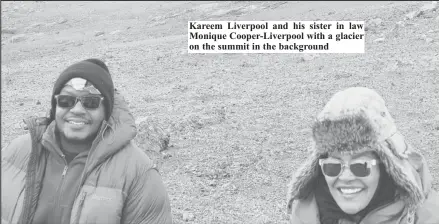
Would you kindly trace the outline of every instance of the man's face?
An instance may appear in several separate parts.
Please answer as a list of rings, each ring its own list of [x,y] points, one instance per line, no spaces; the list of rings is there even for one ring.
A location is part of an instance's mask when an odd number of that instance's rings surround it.
[[[56,108],[56,112],[55,116],[56,126],[60,134],[60,137],[69,142],[77,142],[92,141],[99,130],[103,120],[105,119],[105,109],[102,102],[99,107],[95,109],[85,109],[82,104],[79,100],[72,108],[65,108],[61,107],[57,104]],[[102,95],[91,94],[87,91],[77,90],[70,86],[65,86],[61,91],[59,95],[66,95],[78,97],[83,96],[89,95],[98,96]]]
[[[348,214],[356,214],[367,206],[370,202],[374,195],[378,185],[380,177],[380,170],[378,163],[376,165],[370,166],[369,175],[363,177],[355,176],[355,172],[361,172],[362,168],[361,166],[354,167],[354,172],[353,173],[349,167],[345,167],[338,176],[334,177],[324,175],[331,194],[336,202],[343,211]],[[326,161],[330,163],[335,163],[340,162],[343,164],[360,162],[364,164],[365,161],[370,161],[374,159],[378,162],[379,161],[371,151],[364,151],[354,154],[331,153]],[[337,174],[337,171],[333,172]]]

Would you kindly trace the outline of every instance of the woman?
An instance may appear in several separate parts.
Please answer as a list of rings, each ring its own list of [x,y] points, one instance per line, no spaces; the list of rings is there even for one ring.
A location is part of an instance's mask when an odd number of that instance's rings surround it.
[[[289,185],[288,196],[288,212],[291,224],[423,224],[439,224],[439,194],[431,188],[431,176],[423,156],[409,145],[398,131],[393,120],[386,107],[384,101],[375,91],[362,87],[353,87],[335,94],[326,105],[318,117],[313,127],[314,148],[307,161],[298,171]]]

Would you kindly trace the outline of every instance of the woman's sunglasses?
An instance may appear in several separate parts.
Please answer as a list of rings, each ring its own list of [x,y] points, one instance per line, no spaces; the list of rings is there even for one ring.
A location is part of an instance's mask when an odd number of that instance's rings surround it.
[[[373,159],[373,160],[359,162],[349,163],[348,164],[335,161],[328,161],[324,159],[320,159],[319,161],[323,174],[330,177],[336,177],[340,175],[343,171],[345,167],[349,167],[351,171],[355,176],[360,177],[365,177],[369,176],[371,171],[371,167],[377,165],[377,160]]]
[[[67,95],[55,95],[55,98],[58,106],[64,108],[73,108],[79,100],[85,109],[92,110],[99,108],[100,105],[104,97],[100,96],[84,96],[78,97]]]

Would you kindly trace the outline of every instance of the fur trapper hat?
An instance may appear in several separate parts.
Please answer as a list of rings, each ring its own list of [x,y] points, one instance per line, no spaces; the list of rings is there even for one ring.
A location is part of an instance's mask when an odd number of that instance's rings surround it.
[[[290,214],[294,201],[306,198],[312,191],[312,186],[318,176],[319,166],[318,160],[331,152],[356,152],[366,147],[375,151],[383,164],[386,171],[398,187],[397,191],[401,198],[411,207],[415,207],[422,203],[426,195],[431,188],[430,183],[425,183],[421,180],[430,178],[425,178],[421,175],[430,175],[430,172],[420,172],[425,166],[424,158],[407,143],[404,137],[398,130],[393,119],[388,110],[382,97],[376,91],[363,87],[351,87],[335,94],[324,107],[312,126],[313,146],[307,160],[297,171],[289,185],[287,199],[288,203],[287,208]]]

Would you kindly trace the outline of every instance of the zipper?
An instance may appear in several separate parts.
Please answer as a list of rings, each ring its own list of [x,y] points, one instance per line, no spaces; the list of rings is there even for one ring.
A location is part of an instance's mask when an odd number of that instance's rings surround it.
[[[92,156],[92,152],[95,150],[98,140],[106,129],[108,124],[105,120],[104,120],[99,132],[96,138],[93,142],[88,155],[84,166],[84,170],[81,175],[80,182],[80,183],[76,191],[75,198],[79,198],[77,213],[78,214],[71,214],[76,216],[75,217],[72,224],[78,223],[80,218],[84,201],[87,194],[86,192],[82,192],[80,196],[80,191],[83,185],[84,180],[86,177],[86,173],[90,158]]]
[[[62,173],[61,180],[59,184],[56,192],[57,198],[55,203],[55,207],[54,209],[56,212],[56,209],[60,207],[60,204],[62,192],[64,181],[64,179],[68,170],[68,166],[67,162],[65,158],[65,156],[62,152],[61,156],[64,162],[64,166],[65,165]]]
[[[84,180],[86,171],[88,166],[89,160],[96,146],[97,141],[105,130],[107,126],[107,122],[104,120],[100,130],[96,138],[93,142],[86,160],[84,167],[84,172],[82,172],[79,186],[78,187],[75,196],[76,199],[78,197],[80,193],[80,188],[81,190]]]
[[[104,120],[100,130],[98,136],[93,142],[91,147],[90,150],[89,156],[87,156],[86,162],[84,168],[84,172],[82,172],[80,181],[80,185],[78,187],[75,196],[76,199],[78,197],[84,181],[85,172],[90,158],[91,153],[94,149],[97,142],[97,140],[102,134],[105,130],[107,126],[108,125],[106,121]],[[68,171],[68,164],[66,160],[65,156],[61,151],[61,156],[64,162],[64,168],[62,173],[61,180],[56,191],[57,199],[55,202],[54,210],[55,210],[60,207],[60,204],[62,189],[64,183],[64,179]],[[82,204],[85,198],[86,194],[82,194],[80,200],[80,206]],[[54,145],[50,142],[45,141],[53,148],[54,148]]]
[[[62,175],[62,179],[63,180],[66,174],[68,169],[68,165],[66,159],[65,160],[65,155],[63,154],[60,156],[63,158],[65,166],[64,167]],[[61,180],[61,182],[62,184],[63,182]]]
[[[68,166],[65,166],[62,174],[62,180],[64,178],[68,169]]]

